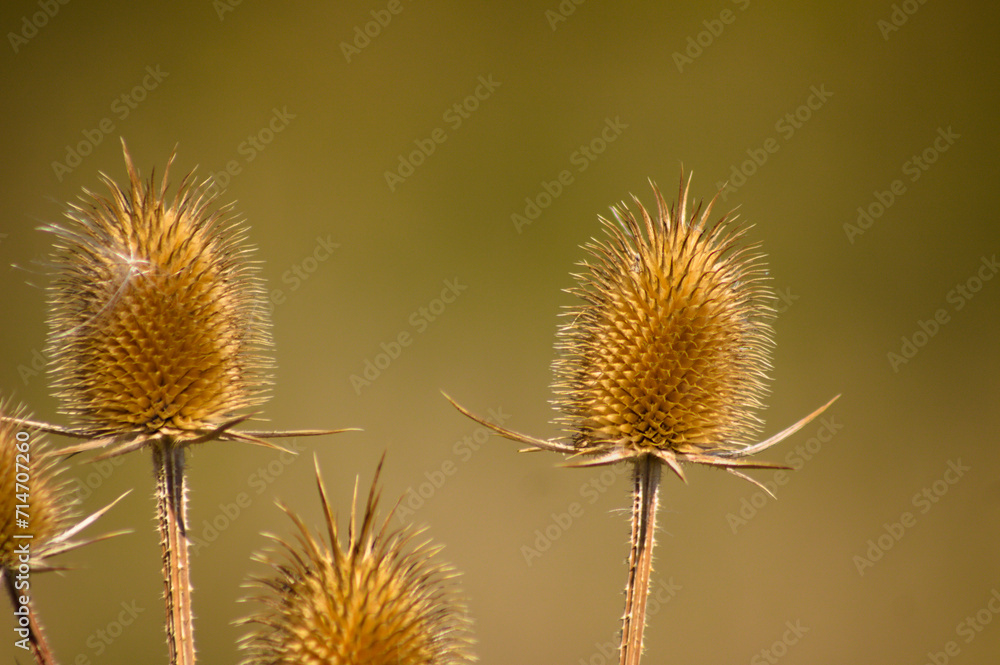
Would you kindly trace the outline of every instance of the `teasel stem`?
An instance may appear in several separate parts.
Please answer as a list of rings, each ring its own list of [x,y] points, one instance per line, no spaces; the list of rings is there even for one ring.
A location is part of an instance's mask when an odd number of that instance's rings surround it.
[[[0,574],[4,578],[5,586],[10,597],[13,607],[17,609],[27,608],[28,627],[29,633],[28,638],[31,650],[37,665],[57,665],[57,662],[51,650],[31,603],[23,605],[18,601],[19,594],[14,585],[13,575],[11,570],[4,568]]]
[[[653,552],[661,475],[661,462],[652,455],[644,455],[634,463],[633,506],[626,603],[623,621],[620,665],[638,665],[642,653],[643,637],[646,620],[646,606],[652,570]]]
[[[189,543],[187,535],[186,495],[187,491],[184,464],[184,448],[169,436],[153,447],[154,472],[156,479],[156,492],[158,523],[161,539],[166,606],[166,629],[170,661],[171,665],[193,665],[195,661],[189,556]]]

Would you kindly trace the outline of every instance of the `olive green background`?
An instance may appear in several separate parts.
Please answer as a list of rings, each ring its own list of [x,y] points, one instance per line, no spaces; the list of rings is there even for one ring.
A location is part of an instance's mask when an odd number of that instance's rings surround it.
[[[997,211],[998,8],[992,3],[930,3],[848,2],[777,7],[759,2],[585,3],[552,28],[557,3],[403,3],[363,49],[343,51],[387,3],[242,3],[219,15],[219,3],[67,3],[15,51],[10,36],[41,10],[36,2],[17,0],[1,8],[0,255],[2,283],[0,389],[28,402],[39,417],[62,422],[43,375],[31,369],[45,343],[45,259],[53,237],[35,229],[56,221],[84,186],[100,192],[99,171],[122,180],[121,135],[145,176],[178,149],[172,182],[197,165],[202,177],[238,166],[223,195],[245,216],[274,299],[276,383],[265,413],[276,428],[359,427],[365,431],[296,442],[303,452],[294,462],[262,448],[215,442],[198,448],[190,459],[192,533],[211,542],[194,557],[196,638],[203,663],[235,663],[242,580],[265,570],[249,558],[267,542],[259,533],[290,534],[292,525],[273,503],[281,498],[315,525],[321,520],[312,461],[316,454],[338,511],[347,512],[356,476],[366,488],[384,451],[384,509],[410,490],[430,496],[403,520],[425,525],[463,576],[483,663],[609,663],[623,604],[629,482],[626,474],[558,469],[555,454],[518,455],[516,444],[493,437],[481,446],[459,443],[478,429],[445,402],[443,389],[480,414],[500,409],[510,428],[553,437],[550,383],[554,333],[584,241],[600,232],[596,216],[633,192],[651,206],[650,178],[673,199],[681,167],[693,172],[692,194],[709,198],[726,178],[742,184],[719,204],[755,224],[749,238],[763,244],[780,299],[766,435],[778,431],[841,392],[829,415],[838,430],[768,501],[751,485],[718,471],[691,469],[688,486],[666,477],[655,563],[660,605],[649,619],[646,662],[758,663],[871,662],[923,663],[954,641],[949,663],[987,663],[1000,655],[1000,622],[988,603],[1000,584],[998,409],[1000,278],[975,284],[980,265],[1000,253]],[[34,596],[61,663],[163,663],[162,602],[149,455],[137,452],[113,467],[73,463],[68,477],[97,487],[82,504],[89,513],[130,488],[135,490],[89,533],[129,527],[135,532],[63,557],[74,571],[32,578]],[[531,224],[516,228],[513,219],[565,169],[572,179]],[[444,141],[392,190],[384,176],[437,130]],[[403,333],[410,342],[370,384],[356,389],[351,380]],[[861,235],[844,231],[897,180],[905,189]],[[940,309],[947,321],[902,365],[889,361]],[[499,84],[460,122],[445,113],[477,92],[481,77]],[[102,139],[67,175],[54,170],[87,133]],[[779,462],[820,433],[817,422],[766,456]],[[573,154],[599,137],[608,121],[622,128],[592,161]],[[5,618],[0,659],[26,661]],[[857,560],[880,538],[892,547],[860,575]],[[934,160],[915,182],[906,163],[926,150]],[[886,533],[905,511],[913,516],[898,542]],[[977,632],[959,625],[975,613],[994,620]],[[462,287],[452,303],[437,303],[448,280]],[[970,280],[981,289],[970,298],[948,293]],[[548,546],[528,564],[523,547]],[[881,32],[896,10],[899,30]],[[956,479],[948,462],[969,468]],[[122,604],[141,610],[132,622]]]

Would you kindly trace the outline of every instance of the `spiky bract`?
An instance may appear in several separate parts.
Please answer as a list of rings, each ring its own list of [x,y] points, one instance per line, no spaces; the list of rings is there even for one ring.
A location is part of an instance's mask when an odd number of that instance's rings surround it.
[[[772,345],[769,302],[773,296],[763,281],[766,270],[755,247],[737,244],[745,229],[731,226],[726,216],[710,224],[713,200],[702,212],[700,204],[689,215],[688,188],[682,177],[678,206],[669,208],[654,185],[657,213],[655,217],[633,196],[641,221],[624,205],[611,209],[618,225],[601,217],[608,239],[585,245],[596,261],[585,263],[573,293],[585,301],[568,312],[569,322],[560,328],[558,344],[563,356],[554,363],[556,404],[563,414],[560,420],[577,451],[601,454],[616,449],[620,458],[656,451],[694,455],[732,449],[748,442],[762,424],[753,411],[761,404]]]
[[[194,186],[191,175],[184,178],[172,201],[166,199],[168,166],[158,189],[152,179],[143,183],[125,149],[129,183],[123,190],[107,176],[102,176],[111,193],[107,197],[87,192],[67,213],[69,225],[50,228],[58,236],[53,258],[57,270],[50,291],[50,325],[49,350],[61,410],[96,437],[131,433],[172,435],[182,440],[187,433],[204,431],[266,398],[269,361],[260,354],[270,343],[264,296],[245,239],[244,228],[226,207],[217,208],[205,185]]]
[[[356,512],[356,489],[346,546],[340,539],[337,524],[316,469],[330,546],[311,532],[294,512],[282,506],[298,529],[294,543],[274,538],[285,556],[258,555],[258,560],[273,567],[273,577],[254,579],[251,585],[265,589],[269,594],[251,599],[263,603],[267,610],[242,621],[255,626],[255,631],[242,639],[246,665],[436,665],[474,662],[470,652],[469,618],[456,586],[454,568],[435,559],[440,548],[418,538],[421,532],[408,527],[391,531],[388,518],[380,525],[376,524],[377,492],[375,478],[359,525]]]

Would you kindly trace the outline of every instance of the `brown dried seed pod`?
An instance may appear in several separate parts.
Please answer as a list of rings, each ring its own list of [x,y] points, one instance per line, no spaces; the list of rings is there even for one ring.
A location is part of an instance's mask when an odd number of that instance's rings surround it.
[[[27,543],[31,554],[31,569],[36,570],[45,567],[45,558],[59,550],[60,537],[71,525],[76,515],[77,502],[66,483],[59,477],[64,467],[58,464],[58,458],[53,455],[44,434],[24,429],[13,420],[27,417],[24,405],[11,406],[6,400],[0,400],[0,416],[11,419],[0,420],[0,498],[0,569],[17,570],[19,562],[16,550]],[[23,522],[19,522],[17,508],[22,505]]]
[[[27,544],[31,553],[29,564],[32,571],[43,572],[60,569],[48,559],[88,544],[126,533],[121,531],[83,540],[74,540],[82,531],[94,522],[125,496],[127,492],[107,506],[83,518],[78,515],[79,502],[69,483],[60,478],[66,467],[61,463],[62,455],[50,445],[45,433],[25,424],[30,422],[26,407],[20,404],[13,406],[6,398],[0,398],[0,467],[4,472],[0,477],[0,569],[16,570],[23,561],[15,551]]]
[[[566,466],[599,466],[623,461],[648,462],[655,458],[684,480],[683,464],[690,463],[720,467],[759,485],[740,469],[784,467],[750,458],[789,437],[829,407],[837,397],[791,426],[765,440],[751,443],[763,424],[755,411],[762,406],[773,343],[771,326],[773,293],[765,283],[767,270],[756,245],[740,244],[747,227],[733,226],[727,214],[713,224],[709,221],[715,198],[702,211],[700,203],[689,213],[689,182],[682,175],[677,205],[668,207],[654,184],[657,212],[655,219],[634,196],[641,222],[624,205],[611,208],[618,225],[601,217],[608,239],[584,245],[596,260],[582,262],[583,272],[576,275],[578,286],[568,290],[584,302],[567,310],[569,321],[560,327],[556,345],[562,354],[554,363],[554,401],[565,436],[547,440],[516,432],[478,416],[445,395],[460,412],[504,437],[540,449],[572,455]]]
[[[274,568],[272,577],[252,579],[249,586],[264,589],[267,595],[247,599],[263,603],[267,610],[239,622],[256,626],[253,632],[241,640],[246,665],[443,665],[473,662],[469,620],[455,583],[455,569],[435,559],[440,547],[416,540],[422,532],[408,527],[394,531],[388,528],[392,513],[378,526],[375,515],[379,498],[377,471],[359,525],[356,488],[346,546],[342,541],[317,467],[317,478],[330,546],[311,532],[294,512],[282,506],[299,530],[293,543],[273,536],[284,556],[258,555],[255,559]]]
[[[625,206],[611,208],[617,224],[601,217],[608,239],[586,245],[595,261],[580,264],[585,268],[572,292],[585,302],[568,310],[569,322],[560,328],[558,346],[563,356],[554,363],[556,404],[564,415],[559,419],[575,448],[598,454],[614,447],[638,454],[664,448],[675,453],[700,453],[729,449],[750,442],[762,425],[754,410],[761,405],[773,342],[770,324],[772,292],[764,282],[766,271],[756,245],[742,246],[736,243],[746,229],[732,226],[726,216],[711,224],[712,204],[689,212],[687,187],[683,181],[677,207],[668,208],[659,191],[653,186],[658,209],[655,217],[633,196],[641,221]]]
[[[266,399],[270,361],[261,355],[270,342],[265,300],[242,224],[231,215],[229,207],[213,209],[215,199],[186,176],[171,203],[166,200],[167,172],[160,187],[141,181],[126,148],[125,155],[130,180],[126,191],[102,174],[111,194],[107,197],[87,192],[67,213],[69,225],[50,228],[58,237],[53,260],[57,270],[50,291],[50,332],[48,348],[52,362],[55,390],[65,414],[96,437],[127,433],[184,435],[205,430]]]
[[[77,535],[101,516],[117,501],[83,519],[77,519],[77,498],[70,490],[69,485],[58,477],[65,468],[59,463],[60,457],[51,450],[43,433],[25,425],[27,415],[24,405],[12,406],[7,400],[0,398],[0,493],[0,578],[18,617],[17,646],[31,650],[37,663],[49,664],[55,661],[46,639],[38,614],[25,585],[31,574],[60,569],[48,559],[87,544],[123,533],[118,532],[87,540],[73,540]]]

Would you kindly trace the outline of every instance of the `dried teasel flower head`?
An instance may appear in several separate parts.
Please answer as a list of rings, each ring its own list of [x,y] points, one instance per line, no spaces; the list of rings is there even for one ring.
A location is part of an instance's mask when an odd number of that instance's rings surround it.
[[[50,291],[50,332],[48,348],[54,374],[54,388],[66,415],[95,439],[143,441],[154,435],[168,435],[179,441],[207,435],[242,410],[261,404],[268,395],[270,361],[263,354],[270,344],[269,322],[262,288],[242,224],[233,215],[229,206],[219,207],[205,185],[194,185],[191,174],[185,177],[171,200],[166,197],[169,162],[161,183],[142,181],[125,147],[129,183],[124,189],[107,176],[101,176],[111,192],[105,197],[88,191],[67,213],[70,223],[49,228],[58,236],[54,253],[55,275]]]
[[[394,531],[388,526],[392,513],[379,525],[376,520],[380,462],[362,515],[357,515],[357,485],[346,539],[343,543],[317,465],[317,479],[329,545],[311,531],[293,511],[281,505],[298,529],[294,543],[271,536],[285,556],[259,555],[255,559],[272,567],[272,577],[252,579],[248,586],[264,589],[267,595],[246,599],[264,603],[266,611],[240,621],[256,628],[241,640],[246,665],[443,665],[475,662],[471,652],[470,621],[456,584],[454,568],[437,560],[439,547],[418,539],[423,531],[407,527]]]
[[[110,534],[88,540],[73,540],[79,533],[106,512],[114,503],[82,520],[77,517],[78,501],[71,488],[60,476],[65,469],[43,433],[19,425],[17,421],[27,417],[24,405],[12,406],[8,400],[0,399],[0,479],[0,570],[17,571],[26,562],[33,573],[60,569],[49,561],[52,557],[88,544],[117,534]],[[21,558],[25,550],[31,553],[27,562]]]
[[[715,452],[748,443],[762,425],[754,410],[761,405],[773,342],[770,324],[772,293],[766,284],[766,270],[756,246],[738,244],[747,227],[733,227],[726,216],[712,224],[712,204],[688,208],[688,184],[682,181],[678,205],[669,208],[654,185],[657,213],[651,213],[633,196],[639,218],[623,205],[611,209],[616,222],[601,218],[608,239],[585,245],[594,261],[581,263],[585,271],[577,276],[578,288],[569,290],[584,303],[570,309],[558,335],[562,358],[554,362],[556,405],[565,415],[560,419],[577,451],[628,456],[663,450],[687,454]]]
[[[607,238],[585,245],[591,255],[571,292],[583,301],[569,310],[557,335],[561,357],[554,362],[556,405],[566,440],[542,440],[497,426],[453,403],[462,412],[504,436],[536,448],[571,454],[579,459],[568,466],[594,466],[655,456],[683,479],[682,462],[723,467],[754,483],[737,468],[772,468],[777,465],[745,459],[788,437],[822,412],[833,401],[766,441],[750,444],[763,426],[757,412],[766,393],[772,343],[773,292],[767,285],[767,270],[757,245],[742,242],[749,226],[732,224],[736,218],[728,214],[713,222],[711,216],[717,197],[704,206],[689,204],[690,181],[682,175],[677,203],[669,207],[654,184],[655,215],[634,196],[635,214],[625,204],[612,208],[614,222],[601,218]]]

